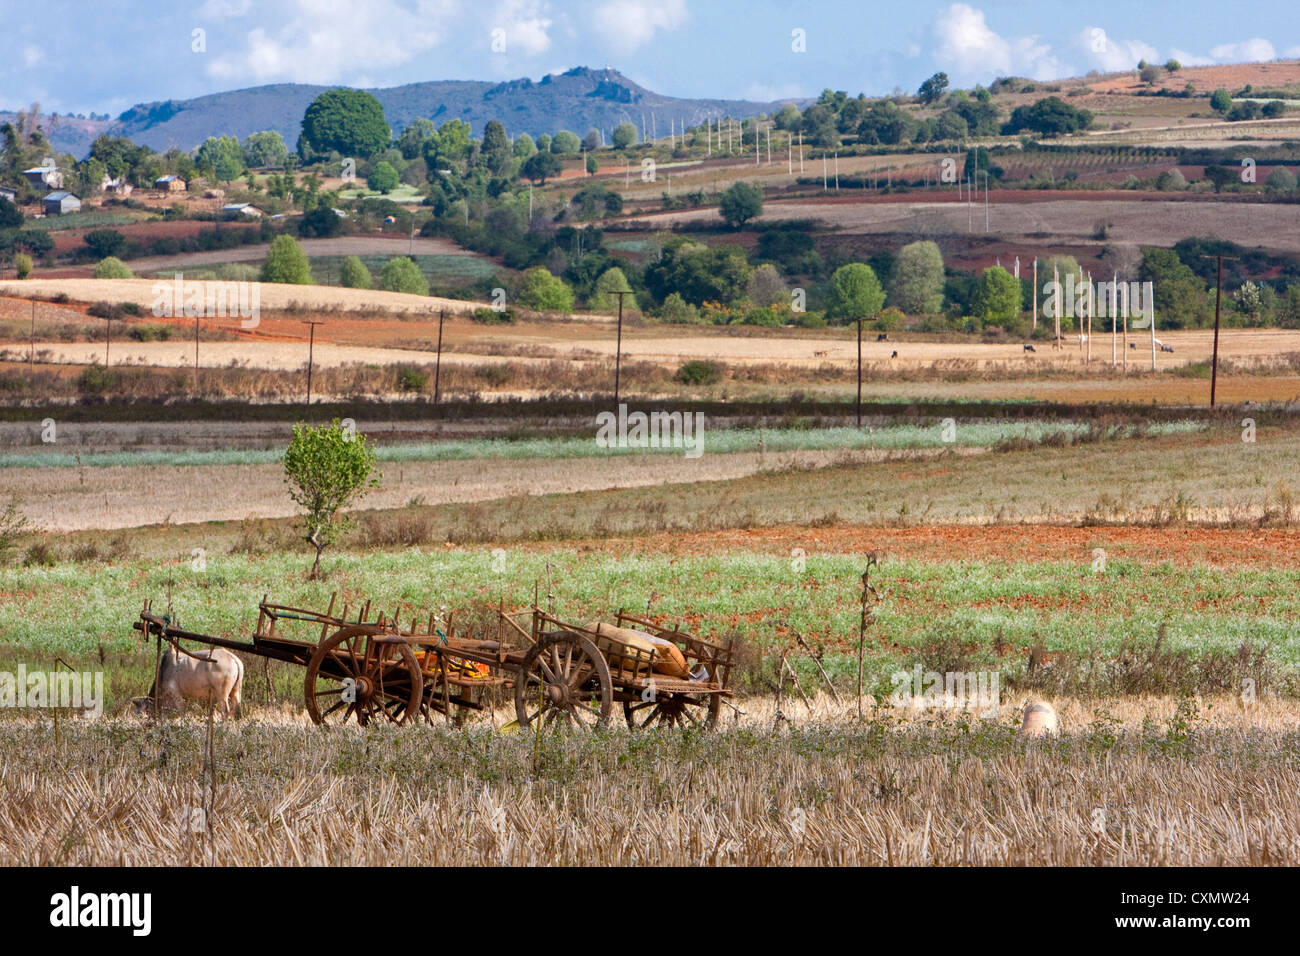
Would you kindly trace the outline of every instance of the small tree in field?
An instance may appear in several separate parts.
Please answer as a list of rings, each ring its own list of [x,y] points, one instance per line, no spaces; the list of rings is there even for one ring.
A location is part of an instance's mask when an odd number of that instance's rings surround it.
[[[96,266],[92,276],[97,279],[125,279],[134,278],[131,270],[120,260],[112,255],[101,260]]]
[[[369,270],[358,256],[352,255],[343,262],[340,273],[340,279],[343,287],[362,289],[370,289],[372,284],[372,277]]]
[[[314,427],[302,422],[295,424],[292,438],[284,458],[285,477],[291,499],[304,510],[303,528],[305,540],[315,548],[315,558],[310,574],[311,579],[317,579],[322,551],[335,542],[351,523],[344,511],[380,482],[374,472],[375,456],[365,437],[351,428],[344,428],[336,418],[331,424]]]
[[[719,212],[723,219],[734,228],[740,228],[748,221],[761,215],[763,207],[763,195],[761,187],[742,182],[736,182],[723,193],[720,201]]]
[[[269,246],[267,258],[264,262],[260,277],[263,282],[295,284],[312,284],[312,279],[309,260],[297,241],[288,235],[281,235],[273,239]]]

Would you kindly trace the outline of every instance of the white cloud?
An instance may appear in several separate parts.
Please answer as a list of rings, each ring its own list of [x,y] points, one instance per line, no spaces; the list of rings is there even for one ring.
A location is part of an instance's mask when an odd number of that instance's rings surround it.
[[[33,45],[27,45],[22,52],[22,57],[24,66],[29,68],[39,65],[44,59],[44,52],[39,46]]]
[[[550,29],[553,22],[548,16],[548,6],[539,0],[506,0],[501,4],[493,21],[494,29],[501,29],[505,31],[506,53],[521,51],[529,57],[545,53],[551,47]]]
[[[1064,67],[1051,53],[1050,45],[1033,35],[1006,39],[989,27],[983,12],[963,3],[955,3],[942,12],[933,27],[936,43],[934,58],[942,70],[951,74],[958,84],[973,80],[985,80],[1004,75],[1025,75],[1038,79],[1050,79],[1064,74]]]
[[[210,19],[225,19],[243,17],[251,8],[253,0],[207,0],[196,12],[196,17]]]
[[[1210,55],[1216,59],[1234,62],[1257,62],[1270,61],[1276,58],[1276,50],[1270,42],[1261,38],[1252,38],[1241,42],[1220,44],[1210,49]]]
[[[359,82],[358,74],[373,71],[377,64],[397,66],[433,49],[442,39],[442,27],[454,4],[449,0],[420,0],[413,11],[395,0],[354,0],[346,5],[329,0],[293,0],[291,17],[277,28],[257,27],[246,34],[244,47],[229,54],[211,56],[206,73],[215,79],[250,85],[278,80],[311,83]]]
[[[1201,55],[1193,54],[1189,52],[1175,47],[1170,50],[1171,58],[1176,60],[1183,66],[1202,66],[1211,65],[1215,62],[1212,58]]]
[[[1285,51],[1284,56],[1288,58],[1300,58],[1300,44],[1289,48]]]
[[[1100,27],[1086,27],[1076,35],[1075,49],[1082,54],[1089,70],[1095,69],[1105,72],[1119,72],[1133,70],[1142,59],[1152,63],[1160,62],[1159,51],[1151,45],[1139,40],[1119,40]]]
[[[617,53],[631,53],[652,40],[656,32],[674,30],[690,19],[685,0],[608,0],[594,10],[592,21],[594,29],[609,42]]]

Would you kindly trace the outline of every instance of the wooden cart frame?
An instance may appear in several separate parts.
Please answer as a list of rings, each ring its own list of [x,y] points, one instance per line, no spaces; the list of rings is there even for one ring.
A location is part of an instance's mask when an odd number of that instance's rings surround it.
[[[422,718],[431,724],[436,713],[451,719],[484,707],[497,688],[512,692],[519,727],[562,725],[593,727],[606,725],[618,703],[629,727],[710,725],[717,722],[732,667],[732,643],[718,644],[619,611],[617,625],[636,629],[676,644],[688,663],[689,680],[657,673],[655,654],[611,636],[560,620],[534,606],[518,612],[497,611],[495,639],[455,634],[453,627],[431,615],[422,628],[379,616],[368,621],[369,603],[350,621],[347,608],[335,616],[333,599],[325,613],[261,601],[256,629],[249,641],[230,640],[181,629],[146,603],[134,628],[157,641],[159,655],[164,640],[183,653],[182,641],[229,649],[305,667],[304,700],[309,715],[316,724],[389,722],[400,724]],[[315,641],[285,636],[281,623],[321,627]],[[526,628],[515,619],[526,614],[530,619]]]

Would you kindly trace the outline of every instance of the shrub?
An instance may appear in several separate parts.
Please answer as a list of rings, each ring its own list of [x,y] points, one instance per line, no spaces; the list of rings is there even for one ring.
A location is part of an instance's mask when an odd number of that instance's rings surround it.
[[[427,281],[417,265],[408,257],[398,257],[389,260],[385,265],[380,275],[380,289],[390,291],[427,296],[429,291]]]
[[[340,272],[340,280],[343,287],[361,289],[370,289],[372,285],[372,278],[371,273],[358,256],[353,255],[348,257],[342,265]]]
[[[722,377],[722,368],[718,363],[705,360],[692,360],[685,363],[679,368],[676,377],[679,382],[689,385],[709,385],[717,383]]]
[[[18,279],[25,279],[32,273],[33,265],[31,257],[23,253],[19,253],[14,259]]]
[[[18,541],[25,532],[29,530],[27,517],[21,513],[17,497],[11,497],[7,507],[0,514],[0,563],[7,561],[9,554],[16,546]]]
[[[784,311],[769,307],[760,307],[747,310],[740,319],[741,324],[775,328],[784,325],[787,315]]]
[[[87,367],[78,378],[78,386],[83,391],[94,393],[101,393],[109,389],[116,384],[117,376],[113,371],[101,365],[96,362]]]
[[[700,324],[702,321],[699,309],[694,305],[686,302],[679,293],[673,292],[666,299],[658,311],[658,316],[663,322],[675,324]]]
[[[110,320],[115,319],[121,319],[125,314],[123,309],[120,305],[101,301],[92,304],[87,309],[87,314],[96,317]]]
[[[474,310],[470,316],[472,320],[478,323],[488,325],[505,324],[514,323],[514,314],[512,310],[508,309],[497,310],[492,308],[481,307]]]
[[[402,391],[420,391],[424,389],[428,379],[428,374],[417,369],[409,367],[400,367],[397,371],[397,388]]]
[[[900,328],[904,318],[904,314],[897,308],[890,307],[883,310],[877,318],[875,324],[876,328],[882,331],[893,331]]]
[[[1291,171],[1285,168],[1280,167],[1272,171],[1266,182],[1266,186],[1270,191],[1279,192],[1287,192],[1295,189],[1297,185],[1297,178]]]
[[[526,270],[523,275],[523,283],[517,298],[520,303],[526,307],[542,311],[572,312],[574,299],[572,291],[562,280],[554,276],[544,266],[536,266]]]
[[[93,275],[94,279],[127,279],[134,278],[131,270],[115,256],[108,256],[100,261],[96,266]]]
[[[279,235],[271,243],[261,273],[261,281],[268,282],[292,284],[311,284],[312,280],[310,264],[302,248],[294,238],[288,235]]]
[[[160,341],[166,341],[171,339],[174,330],[172,326],[164,323],[147,323],[138,325],[132,325],[128,330],[128,334],[132,339],[143,342]]]

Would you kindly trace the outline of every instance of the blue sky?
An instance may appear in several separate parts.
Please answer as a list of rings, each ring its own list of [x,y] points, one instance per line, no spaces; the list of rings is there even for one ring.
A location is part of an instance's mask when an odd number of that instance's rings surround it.
[[[1102,0],[1088,4],[978,0],[963,3],[812,0],[797,4],[760,0],[228,0],[157,3],[72,0],[0,0],[0,109],[40,102],[46,112],[118,112],[138,102],[195,95],[280,81],[379,87],[425,80],[534,78],[577,65],[614,67],[645,86],[668,95],[763,99],[814,96],[826,87],[879,96],[899,87],[912,92],[926,76],[942,68],[962,87],[1012,74],[1042,79],[1133,67],[1140,58],[1161,62],[1174,56],[1186,65],[1300,57],[1300,3],[1266,0],[1237,5],[1225,0]]]

